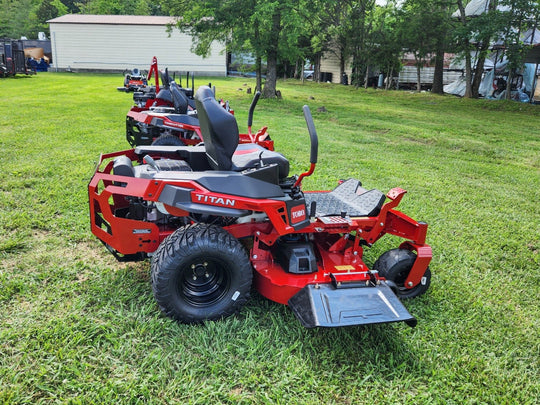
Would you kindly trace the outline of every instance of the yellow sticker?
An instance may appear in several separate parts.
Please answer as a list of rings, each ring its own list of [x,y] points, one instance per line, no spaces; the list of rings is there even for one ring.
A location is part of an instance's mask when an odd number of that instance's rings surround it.
[[[340,271],[351,270],[355,270],[354,266],[350,265],[344,265],[340,266],[334,266],[336,270]]]

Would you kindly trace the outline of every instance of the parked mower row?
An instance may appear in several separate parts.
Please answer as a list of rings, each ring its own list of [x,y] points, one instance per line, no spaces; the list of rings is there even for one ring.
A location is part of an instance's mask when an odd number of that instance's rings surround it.
[[[252,115],[258,96],[251,105],[248,123],[248,134],[240,134],[235,116],[220,104],[210,86],[201,86],[193,96],[198,124],[197,142],[188,145],[132,144],[132,149],[102,155],[88,188],[90,207],[91,230],[119,261],[151,259],[151,279],[154,296],[163,313],[180,322],[191,323],[219,319],[234,314],[248,301],[252,286],[262,295],[273,301],[287,305],[305,327],[331,327],[403,321],[414,327],[416,320],[401,303],[399,298],[411,298],[426,292],[432,276],[428,267],[433,253],[426,241],[427,224],[414,220],[396,209],[407,191],[396,187],[385,194],[375,189],[365,189],[357,179],[341,180],[332,191],[303,191],[302,180],[314,173],[318,155],[318,138],[309,108],[303,107],[311,144],[309,171],[291,176],[287,158],[273,149],[273,143],[262,144],[260,133],[251,134]],[[370,269],[363,259],[363,249],[372,245],[386,234],[404,238],[398,247],[383,253]],[[170,125],[171,116],[149,114],[153,119],[147,125]],[[169,80],[169,91],[175,94],[174,85]]]
[[[194,97],[195,92],[193,75],[191,75],[191,88],[181,86],[181,77],[178,85],[174,78],[170,77],[167,69],[163,72],[159,72],[155,56],[148,73],[148,79],[154,77],[155,85],[141,89],[133,94],[135,104],[126,115],[126,139],[132,147],[143,145],[180,146],[187,145],[196,145],[204,141],[200,128]],[[249,111],[247,134],[240,134],[240,143],[256,143],[266,148],[273,150],[273,143],[266,132],[266,126],[253,135],[251,131],[254,110],[261,93],[256,93]],[[232,114],[234,114],[227,101],[219,100],[222,107]],[[189,84],[190,76],[187,72],[186,85]]]

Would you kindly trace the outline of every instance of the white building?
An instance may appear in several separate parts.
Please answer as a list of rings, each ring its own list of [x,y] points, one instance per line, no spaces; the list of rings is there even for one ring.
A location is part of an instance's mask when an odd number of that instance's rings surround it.
[[[170,71],[192,72],[198,75],[225,76],[227,56],[223,45],[216,42],[212,44],[210,57],[204,58],[191,53],[192,37],[181,32],[177,29],[167,30],[168,24],[174,24],[176,17],[109,15],[93,15],[71,14],[49,20],[53,61],[52,70],[95,71],[122,71],[133,68],[148,69],[154,55],[158,58],[159,69],[167,67]]]

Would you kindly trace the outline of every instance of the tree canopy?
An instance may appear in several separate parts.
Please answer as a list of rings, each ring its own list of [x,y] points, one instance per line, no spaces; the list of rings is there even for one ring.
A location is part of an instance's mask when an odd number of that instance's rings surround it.
[[[478,15],[466,15],[464,0],[389,0],[383,5],[373,0],[123,0],[0,0],[0,37],[18,38],[22,36],[34,38],[41,30],[48,35],[47,20],[69,13],[135,15],[160,15],[181,16],[176,26],[171,28],[188,32],[194,36],[193,52],[203,56],[208,55],[212,41],[220,41],[226,44],[228,52],[249,53],[256,59],[257,85],[265,97],[275,97],[278,74],[299,76],[307,59],[315,66],[315,80],[319,78],[319,62],[323,52],[334,54],[339,61],[341,77],[347,68],[352,68],[351,82],[356,86],[367,85],[373,67],[390,76],[400,68],[400,60],[404,52],[413,53],[418,70],[426,64],[435,61],[436,70],[433,88],[435,92],[442,92],[442,61],[444,52],[452,52],[462,56],[465,61],[467,88],[466,97],[477,97],[479,81],[482,75],[483,65],[492,44],[497,41],[506,54],[512,71],[519,67],[530,44],[523,43],[522,38],[525,31],[537,26],[540,15],[540,0],[487,0],[484,12]],[[266,81],[262,89],[262,63],[266,65]],[[471,53],[476,53],[476,71]]]

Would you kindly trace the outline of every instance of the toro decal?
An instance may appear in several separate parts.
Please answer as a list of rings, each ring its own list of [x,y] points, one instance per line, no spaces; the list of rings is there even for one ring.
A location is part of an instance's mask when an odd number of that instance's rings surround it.
[[[216,205],[228,206],[232,207],[235,206],[236,200],[209,195],[207,195],[195,194],[196,200],[198,202],[208,203]]]
[[[305,207],[302,205],[299,206],[291,208],[291,223],[295,224],[296,223],[306,220],[306,216]]]

